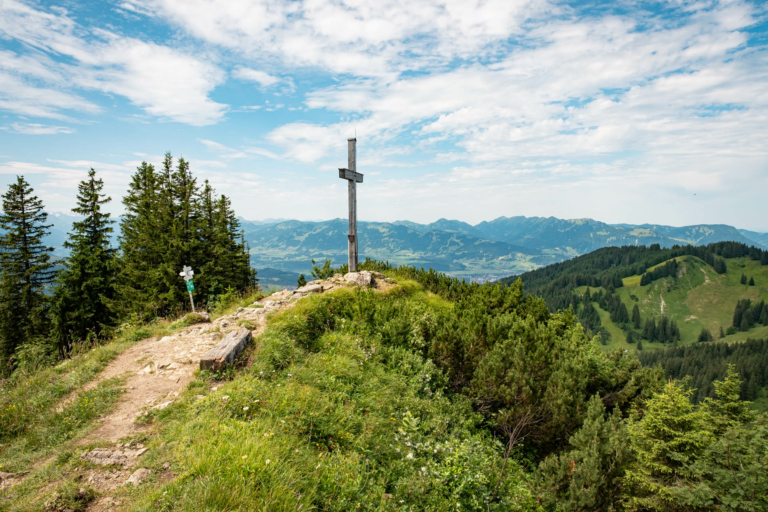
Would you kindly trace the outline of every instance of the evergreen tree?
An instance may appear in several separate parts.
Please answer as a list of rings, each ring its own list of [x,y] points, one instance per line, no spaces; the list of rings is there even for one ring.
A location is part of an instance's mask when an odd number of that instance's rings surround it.
[[[6,194],[2,194],[3,212],[0,216],[0,227],[5,232],[0,238],[0,365],[7,367],[10,359],[19,345],[31,342],[46,334],[49,328],[48,313],[49,302],[45,294],[45,288],[53,281],[55,274],[50,258],[51,247],[45,246],[42,240],[48,233],[47,214],[43,209],[42,201],[33,195],[33,190],[22,176],[18,176],[16,182],[11,184]]]
[[[725,274],[727,270],[727,268],[725,262],[722,258],[714,258],[714,263],[713,267],[715,271],[719,274]]]
[[[642,343],[642,339],[638,339],[637,345],[637,349],[638,351],[642,351],[643,349]]]
[[[725,337],[725,333],[722,326],[721,325],[719,335],[719,339],[723,339]]]
[[[698,337],[698,341],[701,342],[706,342],[713,341],[713,337],[710,331],[706,328],[702,328],[702,330],[699,335]]]
[[[747,278],[745,274],[742,274],[740,281],[740,282],[742,285],[746,285],[747,283]]]
[[[638,305],[636,303],[633,307],[632,316],[632,321],[634,328],[639,330],[641,327],[641,317]]]
[[[65,352],[68,343],[101,335],[106,328],[115,324],[110,305],[114,297],[116,270],[116,250],[110,247],[110,235],[113,231],[110,214],[102,211],[101,207],[112,199],[102,194],[103,180],[95,178],[95,172],[92,168],[88,174],[88,180],[81,182],[78,187],[77,206],[71,211],[85,218],[73,224],[73,231],[63,246],[71,250],[65,269],[59,272],[54,298],[53,313],[54,334],[61,352]]]
[[[631,454],[626,442],[626,425],[618,409],[614,409],[613,414],[607,415],[601,399],[596,395],[591,398],[588,404],[587,416],[580,430],[569,439],[569,450],[559,455],[550,456],[540,466],[541,491],[540,498],[546,507],[564,512],[591,511],[613,511],[621,490],[621,479],[625,469],[630,460]]]
[[[740,331],[745,332],[749,331],[750,325],[749,320],[747,315],[743,315],[742,318],[740,326]]]
[[[299,288],[306,286],[307,282],[305,277],[304,274],[300,274],[297,284]]]
[[[753,277],[750,277],[748,285],[751,286],[755,286],[755,282]]]
[[[700,409],[709,416],[708,424],[715,435],[720,436],[729,428],[756,420],[756,414],[750,407],[750,402],[740,400],[740,394],[741,382],[733,364],[728,364],[725,380],[714,382],[715,398],[706,398]]]
[[[762,266],[768,265],[768,251],[763,251],[761,255],[760,261]]]
[[[635,460],[625,474],[624,481],[626,490],[625,507],[628,511],[658,511],[687,510],[680,506],[680,490],[692,477],[690,466],[710,443],[713,436],[707,429],[708,415],[703,411],[695,411],[690,401],[691,392],[671,380],[663,390],[648,401],[646,410],[642,418],[630,422],[627,428],[631,447]]]
[[[628,344],[633,344],[635,341],[633,333],[634,332],[630,329],[627,331],[626,340]]]
[[[162,240],[166,239],[165,231],[168,227],[163,225],[158,214],[159,202],[159,189],[158,176],[153,165],[142,162],[133,176],[127,193],[123,198],[125,212],[121,220],[120,250],[122,254],[121,261],[121,271],[118,278],[118,293],[114,306],[122,318],[134,313],[141,319],[151,319],[166,308],[158,285],[163,281],[161,271],[165,255],[162,245]]]

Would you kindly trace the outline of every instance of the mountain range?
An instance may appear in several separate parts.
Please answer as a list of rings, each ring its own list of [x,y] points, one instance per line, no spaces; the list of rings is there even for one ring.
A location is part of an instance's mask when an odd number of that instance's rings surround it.
[[[473,225],[457,220],[441,219],[427,225],[405,220],[393,222],[358,222],[360,258],[369,257],[401,264],[421,266],[476,280],[490,280],[531,270],[610,246],[659,244],[662,248],[679,244],[701,245],[721,241],[735,241],[768,249],[768,233],[743,230],[727,225],[712,224],[677,227],[654,224],[609,224],[591,219],[561,219],[553,217],[516,217],[503,217]],[[324,258],[332,258],[334,266],[346,262],[347,220],[307,221],[272,219],[253,221],[240,218],[240,222],[250,249],[253,266],[269,275],[270,285],[293,285],[299,273],[310,274],[312,257],[322,262]],[[63,244],[77,216],[63,213],[51,213],[48,218],[52,226],[45,242],[54,248],[54,256],[65,257],[67,252]]]
[[[610,246],[658,244],[662,247],[691,244],[698,245],[721,241],[733,241],[768,248],[768,234],[740,230],[728,225],[699,225],[680,227],[647,224],[639,225],[622,224],[612,225],[591,219],[567,219],[517,216],[503,217],[473,225],[461,221],[444,219],[428,224],[421,224],[410,221],[358,222],[360,255],[392,262],[427,267],[472,279],[485,280],[523,272]],[[257,224],[242,220],[255,268],[269,267],[296,272],[308,272],[310,259],[331,258],[336,265],[346,262],[346,247],[347,221],[342,219],[318,222],[289,221],[272,224]]]

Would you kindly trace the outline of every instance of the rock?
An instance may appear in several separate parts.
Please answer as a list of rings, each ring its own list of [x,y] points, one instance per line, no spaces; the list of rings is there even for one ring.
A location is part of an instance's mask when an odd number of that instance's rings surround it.
[[[161,410],[167,407],[175,401],[173,400],[169,400],[171,401],[164,402],[159,404],[152,407],[151,408],[151,409],[156,410]]]
[[[170,470],[171,466],[172,465],[168,462],[164,462],[162,466],[163,470],[167,470],[166,471]]]
[[[128,455],[125,451],[119,450],[114,450],[103,448],[97,448],[90,452],[86,452],[81,455],[81,458],[95,464],[103,466],[114,465],[124,466],[128,464],[129,460]]]
[[[24,474],[17,474],[2,472],[0,472],[0,490],[8,488],[20,483],[23,478]]]
[[[318,283],[319,284],[309,284],[297,289],[296,293],[308,294],[317,293],[322,293],[323,289],[322,285]]]
[[[148,448],[144,447],[142,447],[136,451],[134,455],[134,458],[137,458],[141,456],[148,451]]]
[[[231,324],[232,323],[225,319],[220,322],[220,328],[223,329],[228,328]]]
[[[345,282],[348,284],[361,287],[367,287],[372,285],[374,281],[372,273],[368,271],[363,271],[359,272],[351,272],[345,275],[344,278]]]
[[[145,468],[140,468],[135,471],[127,480],[124,485],[133,484],[134,486],[138,486],[142,483],[145,482],[152,473],[152,470]]]

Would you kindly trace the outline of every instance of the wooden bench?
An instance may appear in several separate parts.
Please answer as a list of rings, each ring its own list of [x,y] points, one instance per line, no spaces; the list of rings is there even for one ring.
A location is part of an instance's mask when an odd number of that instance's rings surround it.
[[[231,332],[225,335],[219,343],[203,356],[200,362],[200,369],[217,371],[222,369],[228,365],[232,365],[237,357],[242,353],[245,348],[252,340],[252,335],[251,331],[245,328],[241,328],[237,331]]]

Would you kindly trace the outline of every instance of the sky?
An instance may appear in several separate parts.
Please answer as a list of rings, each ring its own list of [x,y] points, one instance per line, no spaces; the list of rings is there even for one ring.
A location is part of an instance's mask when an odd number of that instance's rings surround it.
[[[117,215],[132,173],[142,161],[159,164],[165,151],[189,160],[194,174],[231,198],[237,214],[247,219],[284,218],[319,220],[346,216],[347,186],[336,169],[346,166],[346,138],[357,136],[357,170],[366,176],[358,189],[359,220],[431,222],[443,217],[474,223],[511,215],[593,218],[610,223],[723,224],[768,232],[768,2],[696,0],[575,2],[540,0],[137,0],[65,1],[0,0],[0,189],[24,174],[50,212],[72,209],[78,184],[93,166],[113,200],[108,208]]]

